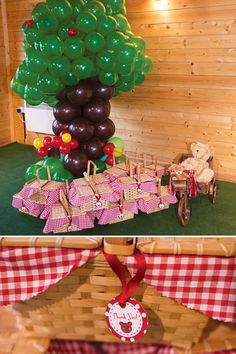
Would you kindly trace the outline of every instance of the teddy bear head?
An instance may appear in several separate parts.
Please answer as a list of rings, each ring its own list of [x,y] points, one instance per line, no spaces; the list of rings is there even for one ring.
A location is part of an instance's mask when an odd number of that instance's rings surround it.
[[[198,158],[196,159],[201,159],[205,161],[206,161],[210,158],[211,154],[211,150],[209,145],[208,144],[204,144],[199,142],[196,142],[191,144],[191,149],[193,157]]]
[[[124,323],[125,322],[120,322],[121,330],[125,333],[130,333],[132,330],[132,322]]]

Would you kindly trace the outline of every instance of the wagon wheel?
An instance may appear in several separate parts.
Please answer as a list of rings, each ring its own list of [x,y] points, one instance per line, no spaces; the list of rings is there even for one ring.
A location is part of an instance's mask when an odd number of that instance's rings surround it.
[[[187,195],[188,194],[182,194],[182,195],[179,201],[178,206],[178,217],[179,223],[183,226],[187,226],[188,223],[190,218],[190,206],[189,201]]]
[[[216,182],[217,181],[213,180],[210,185],[209,191],[208,193],[210,201],[210,202],[214,204],[216,200],[217,191],[217,187]]]

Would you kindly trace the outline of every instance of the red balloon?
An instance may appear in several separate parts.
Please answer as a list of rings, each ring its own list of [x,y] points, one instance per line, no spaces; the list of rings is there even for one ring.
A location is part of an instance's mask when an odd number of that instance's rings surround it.
[[[43,157],[47,156],[48,152],[48,149],[45,147],[41,147],[37,149],[36,150],[36,151],[38,155],[38,156],[43,158]]]
[[[60,137],[64,136],[62,135],[65,134],[70,133],[69,130],[62,130],[60,133]]]
[[[104,147],[103,150],[104,154],[109,155],[113,154],[115,147],[115,145],[111,143],[107,143]]]
[[[62,142],[61,137],[57,136],[53,137],[53,142],[52,143],[53,147],[58,148],[59,148]]]
[[[44,147],[48,148],[52,147],[52,138],[48,136],[46,136],[46,138],[45,136],[43,140],[44,144]]]
[[[78,148],[79,147],[79,143],[78,140],[74,139],[72,139],[70,143],[71,149],[73,150]]]
[[[65,155],[70,153],[71,149],[71,148],[70,144],[66,143],[62,143],[59,148],[60,152],[60,153]]]
[[[27,20],[26,22],[26,26],[29,27],[33,26],[34,25],[34,21],[32,20]]]
[[[71,28],[69,28],[68,33],[69,36],[76,36],[78,33],[77,29],[73,27]]]
[[[114,164],[114,160],[113,155],[109,155],[106,160],[106,163],[111,166],[115,165]]]

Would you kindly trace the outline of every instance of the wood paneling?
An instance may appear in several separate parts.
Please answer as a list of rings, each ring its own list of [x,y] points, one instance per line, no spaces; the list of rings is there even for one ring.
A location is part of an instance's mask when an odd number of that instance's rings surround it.
[[[12,141],[12,131],[10,115],[11,110],[10,107],[10,94],[8,84],[9,63],[8,61],[9,59],[7,51],[6,51],[8,43],[7,29],[6,24],[6,16],[5,7],[3,1],[0,1],[0,116],[1,114],[0,121],[0,146],[8,144]]]
[[[144,151],[158,155],[160,160],[170,161],[178,154],[187,150],[189,143],[196,140],[209,143],[213,146],[215,153],[215,167],[219,178],[236,181],[236,30],[236,0],[126,0],[127,15],[135,34],[143,36],[147,43],[147,53],[153,57],[154,65],[152,73],[148,75],[144,84],[134,89],[131,93],[123,94],[119,97],[112,100],[112,112],[111,117],[117,126],[117,135],[125,138],[127,150]],[[13,76],[23,56],[21,26],[23,21],[30,17],[30,13],[37,0],[8,0],[7,5],[9,37],[11,60],[11,72]],[[15,128],[17,140],[22,142],[24,138],[22,125],[15,113]],[[13,110],[23,102],[14,95]],[[27,142],[32,141],[33,134],[27,134]]]

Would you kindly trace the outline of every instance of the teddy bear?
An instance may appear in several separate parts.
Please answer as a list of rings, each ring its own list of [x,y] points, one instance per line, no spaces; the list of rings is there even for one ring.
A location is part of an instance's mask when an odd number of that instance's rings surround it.
[[[120,322],[121,330],[125,333],[130,333],[132,330],[132,322],[124,323],[125,322]]]
[[[202,183],[207,183],[211,181],[214,176],[214,172],[213,170],[209,168],[209,163],[207,162],[210,157],[212,154],[210,146],[208,144],[204,144],[200,142],[195,142],[191,144],[191,149],[193,157],[190,157],[184,160],[181,164],[182,167],[186,170],[194,170],[196,173],[196,178],[197,182]]]

